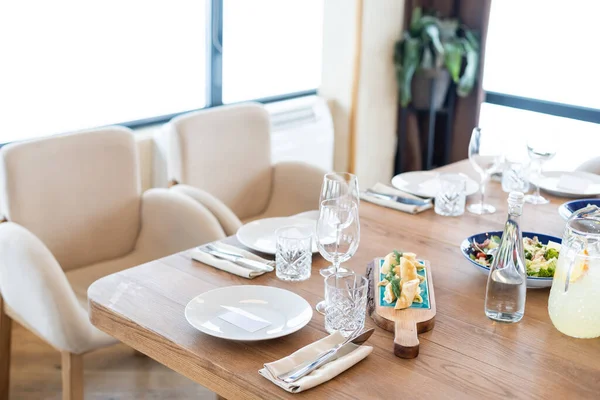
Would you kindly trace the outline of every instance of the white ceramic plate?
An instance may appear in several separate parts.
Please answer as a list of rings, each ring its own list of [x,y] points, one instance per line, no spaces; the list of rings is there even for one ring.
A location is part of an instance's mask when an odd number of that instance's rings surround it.
[[[299,330],[311,320],[313,312],[308,302],[296,294],[280,288],[254,285],[242,285],[219,288],[209,291],[199,295],[189,302],[185,310],[185,316],[188,322],[197,329],[209,335],[229,340],[252,341],[272,339],[287,335]],[[250,332],[218,317],[233,311],[252,316],[269,322],[269,325],[254,332]]]
[[[314,233],[316,229],[316,220],[294,217],[277,217],[275,218],[269,218],[253,221],[241,227],[236,234],[237,239],[245,246],[251,249],[268,254],[276,254],[276,239],[275,234],[276,230],[284,226],[299,225],[310,225]],[[317,252],[316,242],[312,240],[312,252],[315,253]]]
[[[541,189],[553,195],[563,197],[575,198],[585,196],[595,196],[600,195],[600,176],[595,174],[581,171],[576,171],[572,172],[566,171],[549,171],[543,173],[543,177],[541,179],[535,178],[530,181],[535,185],[539,185]],[[585,192],[576,192],[558,188],[558,185],[560,178],[564,174],[569,174],[587,180],[589,184]]]
[[[391,182],[393,186],[400,190],[404,191],[417,196],[431,198],[435,197],[438,189],[437,177],[439,173],[428,171],[414,171],[400,174],[393,177]],[[479,184],[467,176],[466,196],[476,193],[479,189]]]
[[[297,214],[292,217],[299,218],[308,219],[312,220],[317,221],[319,217],[319,210],[310,210],[312,211],[308,211]]]

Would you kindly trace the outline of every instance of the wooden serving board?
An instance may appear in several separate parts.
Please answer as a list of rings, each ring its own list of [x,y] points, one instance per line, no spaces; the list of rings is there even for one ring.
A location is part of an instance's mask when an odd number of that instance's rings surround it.
[[[409,308],[401,310],[396,310],[392,307],[380,305],[379,288],[377,285],[379,281],[379,267],[381,258],[376,258],[367,266],[367,276],[369,280],[368,301],[368,311],[375,324],[381,328],[395,333],[394,344],[394,354],[401,358],[414,358],[418,356],[419,350],[419,345],[418,334],[431,330],[434,326],[434,320],[436,313],[436,307],[432,277],[430,265],[428,261],[424,261],[426,274],[426,280],[428,287],[430,308]]]

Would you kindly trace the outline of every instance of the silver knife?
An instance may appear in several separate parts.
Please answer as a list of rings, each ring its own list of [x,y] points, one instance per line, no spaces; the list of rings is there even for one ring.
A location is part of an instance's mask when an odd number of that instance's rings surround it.
[[[245,258],[241,257],[236,257],[230,254],[226,254],[203,247],[198,247],[198,249],[215,257],[232,262],[239,265],[258,272],[269,272],[273,271],[273,267],[263,263]]]
[[[423,206],[431,204],[431,199],[422,200],[424,199],[415,199],[397,196],[398,195],[393,195],[377,192],[371,189],[367,189],[367,193],[373,196],[384,199],[394,201],[400,203],[411,205],[419,206]]]
[[[327,351],[322,353],[314,360],[308,363],[303,364],[284,374],[278,376],[277,378],[287,383],[292,383],[300,379],[326,363],[338,358],[343,355],[347,354],[368,340],[375,330],[371,328],[353,338],[352,336],[345,341],[339,344]]]
[[[247,259],[247,257],[246,257],[241,254],[229,251],[224,250],[210,243],[205,245],[206,248],[213,251],[226,255],[228,255],[234,257],[243,259]],[[275,265],[275,261],[270,261],[263,259],[261,260],[263,261],[259,261],[269,266],[274,267]],[[252,261],[256,261],[258,260],[254,260]]]

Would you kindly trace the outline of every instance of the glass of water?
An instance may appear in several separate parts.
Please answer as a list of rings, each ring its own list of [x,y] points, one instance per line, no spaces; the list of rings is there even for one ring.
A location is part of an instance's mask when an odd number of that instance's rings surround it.
[[[438,183],[439,185],[437,194],[435,198],[435,211],[438,215],[447,216],[459,216],[464,213],[466,200],[466,186],[467,180],[465,175],[461,174],[456,174],[447,173],[438,175]]]
[[[326,276],[350,271],[339,266],[348,260],[356,253],[360,240],[360,225],[357,204],[347,196],[336,199],[325,200],[321,204],[316,229],[316,238],[317,248],[320,254],[328,261],[332,263],[331,267],[320,270],[321,275]],[[316,309],[321,315],[325,313],[326,300],[317,303]]]
[[[313,229],[309,226],[289,226],[280,228],[276,232],[276,275],[279,279],[287,281],[303,281],[309,278],[311,274],[312,254],[312,245]]]
[[[325,281],[326,306],[325,313],[325,329],[330,333],[337,331],[346,337],[359,328],[364,328],[366,311],[368,285],[368,281],[365,277],[352,273],[344,273],[340,272],[327,277]]]
[[[504,192],[509,193],[513,191],[528,193],[530,185],[529,180],[529,165],[520,161],[510,160],[507,159],[502,174],[502,188]]]
[[[489,204],[485,203],[485,190],[488,182],[493,174],[498,172],[503,158],[498,147],[494,141],[495,135],[493,131],[485,131],[477,127],[473,129],[469,144],[468,153],[469,160],[474,169],[479,173],[481,179],[480,184],[480,199],[479,203],[470,204],[467,208],[469,212],[479,215],[495,213],[495,207]]]
[[[557,151],[557,146],[556,141],[550,139],[545,132],[541,131],[541,132],[530,133],[527,142],[527,146],[528,154],[532,162],[532,166],[536,166],[530,172],[531,175],[530,180],[533,184],[532,177],[535,181],[535,192],[525,196],[525,202],[532,204],[545,204],[549,203],[549,200],[543,197],[540,192],[540,184],[543,177],[543,164],[547,161],[551,160],[555,155]]]

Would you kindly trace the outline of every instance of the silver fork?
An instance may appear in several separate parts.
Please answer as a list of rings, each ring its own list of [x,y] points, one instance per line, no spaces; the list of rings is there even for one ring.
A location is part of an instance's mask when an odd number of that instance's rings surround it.
[[[248,258],[243,256],[242,254],[230,252],[230,251],[223,250],[211,244],[206,244],[205,247],[210,250],[214,252],[215,252],[229,256],[238,258],[246,260],[250,260]],[[265,260],[263,263],[268,265],[272,267],[275,265],[275,261],[271,261]]]

